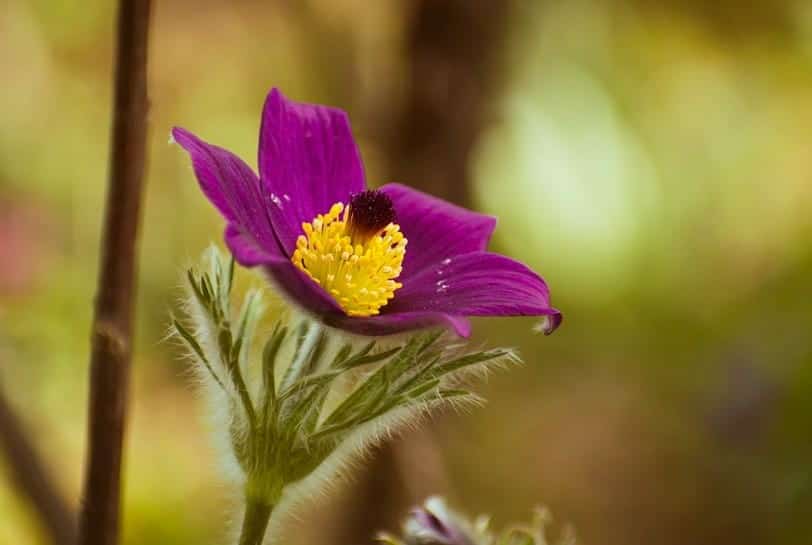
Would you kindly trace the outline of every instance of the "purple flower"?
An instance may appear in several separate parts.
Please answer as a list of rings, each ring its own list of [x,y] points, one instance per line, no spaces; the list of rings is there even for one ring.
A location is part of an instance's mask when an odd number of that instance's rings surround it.
[[[290,101],[274,88],[265,101],[259,138],[259,178],[248,165],[229,151],[205,142],[180,127],[172,130],[173,139],[189,153],[202,191],[226,218],[225,241],[239,264],[262,267],[281,291],[299,306],[328,325],[362,335],[387,335],[435,325],[451,326],[461,337],[470,335],[468,316],[543,315],[545,333],[551,333],[561,322],[561,313],[549,305],[549,290],[541,277],[519,262],[485,250],[497,222],[494,217],[478,214],[400,184],[389,183],[374,192],[366,189],[362,162],[345,113],[339,109]]]
[[[413,509],[403,525],[403,535],[406,545],[473,545],[493,540],[483,539],[485,535],[479,535],[474,526],[462,516],[450,509],[442,497],[433,496],[427,499],[424,504]]]

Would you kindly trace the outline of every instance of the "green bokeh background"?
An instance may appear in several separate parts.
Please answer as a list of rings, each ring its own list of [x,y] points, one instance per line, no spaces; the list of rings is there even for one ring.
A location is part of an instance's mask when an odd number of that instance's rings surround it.
[[[526,365],[497,375],[479,388],[490,403],[466,415],[443,415],[432,428],[456,504],[465,511],[492,513],[498,523],[521,518],[540,501],[575,525],[584,544],[812,544],[812,152],[812,4],[804,0],[719,1],[571,0],[511,2],[505,43],[498,53],[499,81],[469,160],[472,207],[500,217],[492,247],[526,262],[543,274],[566,317],[563,327],[551,338],[533,334],[533,319],[477,320],[475,342],[519,347]],[[222,221],[198,191],[185,154],[167,143],[170,126],[180,124],[254,162],[259,111],[265,94],[273,84],[295,99],[333,104],[349,111],[372,185],[382,183],[382,151],[373,128],[403,95],[410,1],[223,2],[155,1],[150,64],[150,154],[141,242],[136,356],[126,463],[124,543],[227,543],[233,491],[220,477],[200,404],[174,346],[165,341],[168,314],[178,295],[179,274],[210,242],[221,238]],[[76,506],[82,477],[90,311],[94,288],[108,148],[114,6],[105,1],[6,0],[0,19],[0,381],[67,496]],[[45,543],[29,505],[18,496],[0,460],[0,543],[30,545]],[[330,524],[301,524],[291,531],[291,543],[331,543]],[[339,510],[354,499],[351,490],[317,500],[314,511]]]

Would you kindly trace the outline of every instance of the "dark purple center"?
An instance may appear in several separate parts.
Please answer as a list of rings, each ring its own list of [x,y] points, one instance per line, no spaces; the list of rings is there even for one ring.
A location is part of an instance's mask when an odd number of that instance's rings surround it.
[[[385,193],[375,190],[366,190],[351,197],[349,205],[349,225],[351,236],[354,240],[363,241],[375,235],[389,224],[395,221],[396,215],[392,201]]]

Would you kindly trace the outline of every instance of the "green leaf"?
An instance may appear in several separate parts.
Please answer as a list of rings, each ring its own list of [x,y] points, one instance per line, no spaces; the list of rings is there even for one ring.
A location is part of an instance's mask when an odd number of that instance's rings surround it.
[[[194,295],[198,302],[204,309],[209,310],[209,302],[204,295],[202,291],[199,283],[197,278],[196,278],[194,269],[187,269],[187,277],[189,284],[192,289]]]
[[[414,387],[420,383],[426,378],[431,376],[430,373],[441,357],[438,355],[423,362],[412,376],[396,388],[396,393],[400,394]]]
[[[334,379],[342,373],[342,371],[333,371],[304,377],[289,387],[282,393],[280,395],[278,399],[280,403],[296,393],[299,393],[309,388],[329,385]]]
[[[286,434],[294,435],[300,431],[302,421],[304,420],[308,412],[314,409],[314,403],[315,399],[319,394],[319,390],[313,390],[306,396],[301,399],[294,407],[290,414],[282,423],[284,425]]]
[[[173,326],[176,331],[196,354],[200,359],[207,362],[205,354],[194,336],[183,327],[178,320],[173,320]]]
[[[238,324],[236,337],[240,339],[244,338],[254,305],[258,297],[256,293],[253,292],[248,295],[241,314]]]
[[[319,328],[318,337],[315,344],[308,357],[308,360],[305,366],[304,373],[311,373],[317,369],[318,363],[321,359],[327,344],[327,336],[326,332],[323,328]]]
[[[231,367],[232,365],[231,355],[232,337],[229,329],[224,328],[220,330],[218,337],[218,344],[223,362],[226,366]]]
[[[275,362],[282,343],[287,335],[287,327],[281,327],[281,322],[277,322],[271,335],[263,348],[262,361],[263,393],[261,420],[261,429],[270,436],[271,429],[275,424],[277,410],[275,374]]]
[[[223,275],[222,264],[218,250],[212,253],[212,265],[211,269],[214,282],[213,286],[219,302],[222,304],[226,299],[225,289],[225,285],[223,281]]]
[[[243,343],[243,339],[238,337],[234,343],[233,343],[230,355],[231,361],[231,365],[238,365],[239,359]]]
[[[249,421],[250,429],[254,430],[256,422],[256,413],[251,398],[244,381],[238,365],[229,365],[230,375],[239,395],[241,402]]]
[[[385,365],[390,371],[393,380],[397,380],[417,362],[419,354],[427,349],[440,336],[434,332],[416,336],[409,340],[402,350]]]
[[[268,340],[263,350],[262,358],[264,387],[266,392],[266,396],[270,396],[269,403],[275,404],[276,393],[275,378],[275,362],[282,343],[287,334],[287,327],[280,327],[278,322],[271,336]]]
[[[334,368],[340,366],[348,357],[352,350],[352,343],[345,343],[342,347],[337,353],[334,358],[330,365],[330,368]],[[374,340],[371,344],[371,346],[375,344]]]
[[[233,287],[233,283],[235,268],[235,261],[233,255],[229,259],[227,281],[228,281],[226,294],[229,296]]]
[[[410,399],[415,400],[419,398],[424,394],[428,392],[437,388],[440,382],[439,379],[435,379],[426,382],[417,387],[410,390],[405,393],[405,397]]]
[[[342,402],[327,418],[324,423],[325,426],[329,426],[345,419],[370,395],[375,387],[379,387],[381,380],[378,375],[381,371],[379,370],[368,378],[345,398]]]
[[[240,316],[236,331],[236,338],[242,340],[241,350],[237,355],[239,364],[245,366],[246,360],[251,350],[256,337],[255,331],[259,317],[262,311],[262,301],[261,292],[252,290],[246,294],[245,299],[240,312]]]
[[[506,356],[510,353],[507,349],[495,349],[476,353],[468,354],[451,360],[434,367],[431,373],[431,376],[438,378],[463,368]]]
[[[299,357],[299,353],[301,349],[310,327],[310,322],[307,320],[302,320],[296,330],[296,342],[293,357],[294,360]]]
[[[248,441],[244,430],[241,429],[239,421],[235,419],[232,419],[229,425],[229,433],[233,450],[236,458],[240,466],[244,471],[248,469],[249,453]],[[233,405],[230,409],[234,410]]]
[[[402,347],[396,347],[379,353],[368,355],[357,355],[352,357],[344,363],[340,365],[340,369],[347,370],[364,365],[381,361],[390,357],[400,351]]]
[[[203,274],[200,278],[200,288],[206,301],[211,302],[213,301],[213,290],[210,284],[208,275]]]
[[[379,414],[380,409],[385,403],[389,394],[388,381],[384,376],[384,381],[380,388],[368,400],[364,405],[360,406],[353,416],[359,418],[363,422],[370,420]]]
[[[316,323],[309,323],[304,320],[297,330],[297,343],[295,352],[291,363],[286,369],[280,384],[282,388],[287,388],[302,376],[309,372],[313,362],[314,356],[318,356],[323,349],[325,340],[324,337],[324,329]]]
[[[374,347],[376,345],[376,341],[371,341],[363,347],[355,354],[348,359],[347,358],[352,347],[349,343],[343,348],[336,357],[331,366],[337,367],[346,365],[350,361],[366,356]],[[348,347],[349,349],[346,354],[342,354]],[[339,354],[344,357],[339,358]]]
[[[199,344],[193,335],[184,328],[177,320],[173,320],[173,326],[176,331],[196,354],[200,360],[204,365],[212,377],[221,388],[226,391],[225,387],[221,380],[214,371]]]
[[[329,389],[326,388],[319,391],[316,397],[311,401],[312,405],[311,409],[302,425],[303,432],[308,435],[310,435],[316,427],[324,404],[329,393]]]
[[[432,346],[445,332],[443,329],[438,329],[427,334],[421,339],[421,343],[417,353],[418,355],[422,354]]]
[[[340,424],[335,424],[327,426],[323,425],[319,430],[311,435],[310,438],[311,441],[322,441],[330,438],[335,434],[343,431],[348,428],[350,424],[346,423],[342,423]]]
[[[455,397],[468,396],[475,395],[471,392],[463,389],[441,389],[438,393],[439,397],[446,399]]]
[[[375,398],[388,393],[388,386],[404,372],[413,361],[416,354],[425,341],[426,335],[415,335],[398,352],[394,357],[383,365],[354,390],[326,419],[324,425],[329,426],[345,420],[355,413],[360,406],[368,406],[367,398],[371,397]]]

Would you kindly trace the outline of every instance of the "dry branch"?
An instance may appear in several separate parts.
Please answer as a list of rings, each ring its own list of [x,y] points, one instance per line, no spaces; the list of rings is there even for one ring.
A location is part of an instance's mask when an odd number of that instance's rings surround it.
[[[75,520],[72,511],[46,469],[46,465],[37,452],[21,421],[0,390],[0,447],[7,463],[11,480],[21,494],[30,501],[51,542],[57,545],[73,545],[75,536]]]
[[[122,446],[125,426],[132,345],[136,259],[136,243],[141,207],[147,124],[147,48],[150,11],[150,0],[120,0],[118,9],[117,44],[115,59],[113,121],[107,197],[94,320],[91,335],[90,390],[87,451],[83,500],[79,523],[79,545],[113,545],[118,542],[121,487]]]

